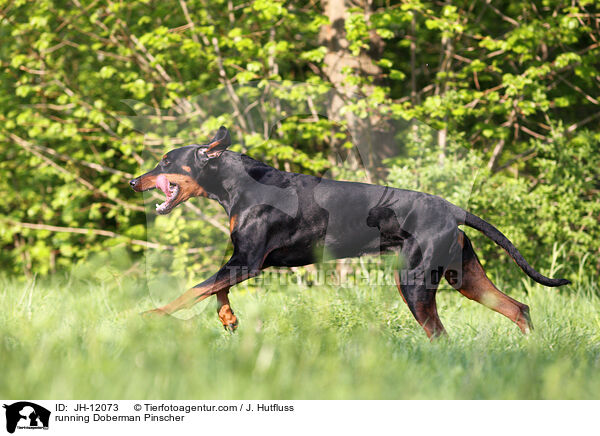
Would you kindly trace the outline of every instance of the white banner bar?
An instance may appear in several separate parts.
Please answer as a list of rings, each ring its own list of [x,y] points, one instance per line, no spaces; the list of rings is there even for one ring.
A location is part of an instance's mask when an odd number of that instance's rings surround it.
[[[458,432],[462,435],[544,434],[581,434],[596,430],[598,402],[594,401],[270,401],[127,401],[86,401],[6,400],[1,402],[6,407],[1,420],[2,429],[20,436],[40,434],[34,430],[43,430],[42,435],[105,435],[116,431],[120,434],[131,432],[145,435],[188,434],[268,435],[297,434],[376,434],[380,432],[413,435],[446,435]]]

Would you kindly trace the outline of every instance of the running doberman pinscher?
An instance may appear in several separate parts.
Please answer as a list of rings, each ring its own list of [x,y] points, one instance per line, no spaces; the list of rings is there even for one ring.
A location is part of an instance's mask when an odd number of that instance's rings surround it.
[[[215,275],[190,289],[169,304],[145,313],[166,315],[191,306],[216,293],[218,302],[218,316],[226,329],[235,330],[238,322],[230,306],[228,293],[231,286],[254,276],[269,266],[288,267],[312,264],[322,259],[321,252],[337,259],[390,251],[399,253],[403,266],[395,271],[395,280],[400,293],[413,315],[430,338],[446,333],[437,312],[435,298],[437,286],[443,277],[462,294],[508,317],[526,334],[532,327],[528,307],[499,291],[487,277],[467,236],[457,226],[467,225],[480,231],[508,252],[522,270],[535,281],[546,286],[568,285],[568,280],[547,278],[530,266],[511,242],[491,224],[437,196],[419,192],[369,184],[331,180],[313,176],[281,171],[240,153],[226,150],[232,141],[226,127],[222,127],[208,144],[183,146],[167,153],[153,170],[130,181],[131,188],[139,192],[157,188],[166,195],[166,201],[155,208],[158,214],[168,214],[176,206],[192,197],[201,196],[218,201],[228,214],[233,248],[233,255]]]

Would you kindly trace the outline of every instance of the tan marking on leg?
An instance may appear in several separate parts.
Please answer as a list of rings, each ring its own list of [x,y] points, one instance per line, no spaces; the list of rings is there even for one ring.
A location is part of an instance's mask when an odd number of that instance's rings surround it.
[[[224,327],[229,330],[233,331],[237,328],[238,322],[237,318],[232,311],[228,297],[229,290],[228,289],[221,291],[216,294],[218,303],[218,307],[217,312],[220,319]]]
[[[409,305],[408,304],[402,292],[400,282],[399,272],[396,269],[394,272],[394,276],[397,287],[400,295],[405,303],[405,304]]]
[[[150,315],[169,315],[181,309],[188,309],[197,303],[203,300],[211,295],[224,289],[228,289],[230,286],[229,281],[223,281],[204,286],[194,287],[186,291],[180,296],[166,305],[165,306],[143,313]]]
[[[529,314],[529,307],[517,301],[506,295],[496,288],[494,284],[490,281],[481,265],[477,259],[474,257],[463,263],[462,280],[462,285],[459,291],[469,299],[474,300],[499,313],[511,319],[521,330],[525,334],[533,329]]]

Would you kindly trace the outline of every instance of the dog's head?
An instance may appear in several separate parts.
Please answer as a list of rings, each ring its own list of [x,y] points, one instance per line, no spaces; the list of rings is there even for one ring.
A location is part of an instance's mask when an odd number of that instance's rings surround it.
[[[137,193],[157,188],[165,194],[166,200],[161,204],[156,204],[156,211],[160,214],[168,214],[176,206],[192,197],[199,196],[207,196],[207,192],[200,183],[204,178],[211,167],[231,143],[231,139],[228,130],[222,125],[215,136],[207,145],[189,145],[172,150],[167,153],[153,170],[129,181],[130,185]]]

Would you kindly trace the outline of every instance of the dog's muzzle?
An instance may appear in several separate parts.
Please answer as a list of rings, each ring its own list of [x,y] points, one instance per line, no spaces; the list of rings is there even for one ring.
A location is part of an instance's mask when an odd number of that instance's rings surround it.
[[[130,187],[135,191],[140,191],[139,187],[140,183],[140,179],[139,177],[129,181]]]

